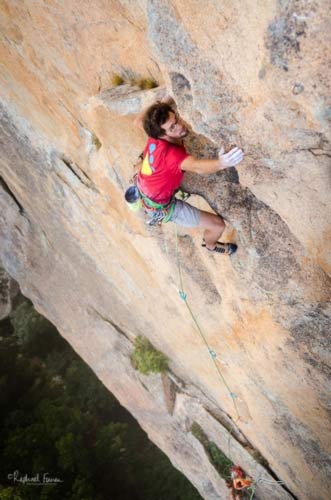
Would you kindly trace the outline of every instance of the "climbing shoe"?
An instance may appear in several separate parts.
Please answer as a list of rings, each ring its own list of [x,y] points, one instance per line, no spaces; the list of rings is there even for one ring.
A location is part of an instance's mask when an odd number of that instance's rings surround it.
[[[204,241],[203,240],[202,247],[205,247],[208,251],[222,254],[229,255],[229,256],[236,252],[237,248],[237,245],[232,243],[228,243],[216,242],[216,245],[214,249],[209,249],[206,245]]]

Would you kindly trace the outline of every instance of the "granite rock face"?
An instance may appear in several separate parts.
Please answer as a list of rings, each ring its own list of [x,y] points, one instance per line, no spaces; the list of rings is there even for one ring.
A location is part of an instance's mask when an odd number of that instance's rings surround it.
[[[0,145],[0,264],[19,285],[22,291],[57,328],[120,401],[134,415],[152,439],[208,500],[228,498],[227,488],[208,459],[206,451],[191,429],[197,422],[211,441],[256,480],[256,499],[288,499],[325,500],[329,498],[328,480],[331,476],[330,399],[331,266],[330,135],[330,26],[326,15],[328,1],[209,2],[157,0],[134,2],[95,0],[94,4],[72,1],[52,3],[3,1],[2,5]],[[201,248],[201,231],[179,229],[179,251],[185,291],[229,388],[224,385],[180,297],[174,229],[170,224],[152,229],[124,206],[123,192],[132,174],[132,165],[144,147],[144,134],[132,126],[136,112],[167,91],[173,94],[180,112],[193,129],[186,148],[197,156],[212,157],[220,145],[239,144],[247,153],[240,167],[207,177],[186,174],[184,186],[191,194],[192,204],[221,213],[229,224],[225,237],[238,242],[238,252],[230,259],[211,255]],[[141,376],[130,363],[135,335],[144,335],[170,358],[170,371],[166,376]],[[153,77],[161,86],[144,92],[131,83],[139,77]],[[121,73],[127,85],[111,89],[111,75]],[[7,315],[9,286],[2,279]]]

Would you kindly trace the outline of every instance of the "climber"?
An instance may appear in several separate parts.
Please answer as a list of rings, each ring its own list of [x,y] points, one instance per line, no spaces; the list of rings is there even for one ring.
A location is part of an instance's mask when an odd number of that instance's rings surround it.
[[[200,227],[204,230],[203,245],[209,251],[229,255],[233,254],[238,247],[232,243],[222,243],[218,241],[225,229],[225,222],[221,216],[200,210],[181,200],[174,197],[175,191],[180,187],[185,171],[197,173],[202,175],[215,173],[226,168],[238,165],[243,159],[243,151],[236,147],[225,153],[223,148],[219,151],[218,159],[197,159],[187,153],[183,145],[183,140],[188,134],[187,127],[172,107],[174,100],[168,96],[142,112],[135,120],[135,125],[144,129],[149,137],[143,155],[136,178],[136,182],[144,207],[151,216],[151,222],[171,221],[177,224],[188,227]]]

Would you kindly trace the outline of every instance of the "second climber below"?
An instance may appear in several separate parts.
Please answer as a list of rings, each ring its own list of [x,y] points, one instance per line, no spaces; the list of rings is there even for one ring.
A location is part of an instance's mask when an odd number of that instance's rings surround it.
[[[200,210],[184,201],[174,198],[174,193],[181,185],[185,171],[205,175],[212,174],[224,169],[238,165],[244,158],[243,152],[240,148],[235,147],[225,154],[223,148],[219,151],[218,159],[198,159],[188,154],[183,145],[183,139],[188,135],[188,130],[184,123],[171,106],[174,102],[171,97],[167,97],[161,102],[157,102],[141,113],[135,120],[135,125],[143,128],[149,137],[143,153],[143,158],[136,177],[137,186],[144,202],[145,207],[163,213],[162,217],[175,223],[187,227],[200,227],[204,229],[203,244],[208,251],[228,255],[232,255],[238,247],[233,243],[223,243],[219,241],[225,229],[225,222],[221,216]],[[166,217],[169,211],[171,216]]]

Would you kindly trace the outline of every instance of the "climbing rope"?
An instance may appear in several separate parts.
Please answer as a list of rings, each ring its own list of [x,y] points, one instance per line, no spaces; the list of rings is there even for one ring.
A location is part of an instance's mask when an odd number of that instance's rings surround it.
[[[178,271],[180,289],[179,290],[179,296],[184,302],[190,314],[192,319],[196,326],[197,330],[205,345],[210,355],[216,369],[218,373],[219,377],[225,386],[232,400],[238,420],[240,419],[240,415],[238,410],[238,406],[236,402],[237,395],[232,391],[216,361],[217,357],[216,353],[211,349],[201,328],[199,323],[196,318],[191,308],[187,299],[187,295],[184,290],[180,261],[179,257],[178,240],[178,236],[177,225],[174,223],[175,229],[176,255]]]

